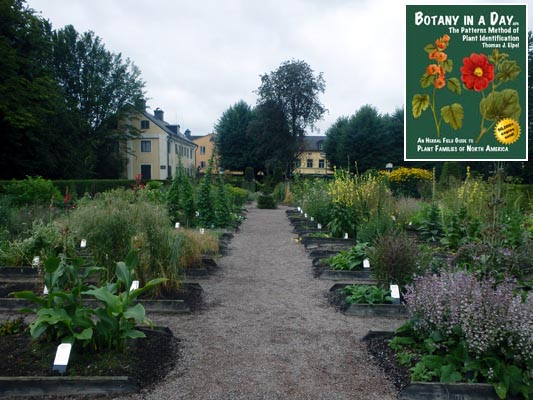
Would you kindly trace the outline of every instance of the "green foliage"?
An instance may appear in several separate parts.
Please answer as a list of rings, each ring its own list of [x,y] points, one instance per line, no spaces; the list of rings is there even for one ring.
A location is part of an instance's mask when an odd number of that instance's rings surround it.
[[[264,104],[270,102],[277,103],[286,117],[288,122],[291,136],[295,138],[303,137],[306,126],[312,126],[317,121],[321,119],[326,110],[318,98],[319,94],[324,92],[325,88],[325,82],[321,73],[315,76],[313,70],[305,61],[299,60],[284,61],[276,70],[261,76],[261,84],[257,91],[259,104]]]
[[[0,324],[0,337],[10,335],[14,335],[25,332],[27,328],[23,317],[17,317],[13,319],[8,319],[8,320]]]
[[[332,202],[328,192],[328,181],[314,178],[305,179],[301,180],[296,177],[292,188],[294,201],[303,208],[308,215],[313,217],[317,223],[321,223],[324,227],[329,222],[331,214]]]
[[[226,191],[230,202],[235,210],[238,210],[242,208],[246,202],[248,198],[248,192],[244,189],[230,185],[226,185]]]
[[[330,211],[331,212],[329,221],[327,224],[327,228],[330,234],[334,237],[343,237],[346,232],[350,238],[356,238],[356,232],[357,222],[353,208],[347,208],[339,204],[334,203]]]
[[[254,173],[253,167],[247,166],[245,169],[244,176],[244,180],[248,182],[252,182],[253,181],[255,176]]]
[[[172,222],[179,222],[184,226],[193,226],[196,208],[195,208],[193,188],[182,164],[180,158],[176,172],[169,190],[168,189],[166,203]]]
[[[65,193],[67,187],[69,192],[74,198],[80,198],[87,194],[93,196],[99,193],[119,188],[126,189],[132,188],[135,182],[134,180],[120,179],[72,179],[68,180],[53,180],[54,185],[59,189],[61,193]],[[153,183],[149,182],[149,185],[155,185],[154,180]]]
[[[481,223],[473,218],[470,218],[465,207],[462,207],[457,214],[452,215],[450,222],[445,226],[443,236],[441,239],[441,243],[442,243],[452,250],[456,250],[463,244],[480,241],[481,237]]]
[[[254,116],[252,109],[247,103],[241,100],[227,109],[219,119],[215,128],[217,135],[217,150],[220,157],[220,166],[229,170],[243,170],[247,167],[258,167],[257,163],[254,157],[254,152],[256,147],[255,138],[248,134],[248,128]]]
[[[199,227],[210,228],[215,224],[215,209],[213,200],[212,177],[212,163],[211,159],[206,170],[206,171],[199,184],[197,195],[197,210],[199,214],[197,221]]]
[[[388,304],[392,303],[392,299],[390,290],[371,285],[361,285],[356,284],[352,285],[347,285],[341,289],[341,294],[346,297],[343,298],[347,304],[367,304],[371,305],[376,304]]]
[[[144,308],[141,303],[136,303],[137,298],[146,291],[166,281],[165,277],[152,279],[141,288],[130,290],[132,284],[137,262],[137,254],[133,251],[126,258],[125,262],[118,262],[116,266],[116,282],[110,282],[101,287],[84,291],[82,294],[96,298],[102,305],[93,311],[96,317],[95,330],[97,332],[96,347],[124,350],[127,339],[145,338],[145,334],[135,328],[137,324],[145,324],[152,325],[151,321],[146,318]]]
[[[221,227],[219,228],[230,227],[232,220],[232,212],[230,204],[229,199],[224,182],[220,174],[216,178],[214,205],[215,207],[215,216],[214,221],[215,227]]]
[[[130,291],[137,259],[136,253],[130,253],[124,262],[117,263],[114,279],[97,288],[86,283],[89,276],[102,268],[93,267],[82,269],[83,259],[68,260],[63,257],[49,258],[44,265],[44,277],[48,293],[38,296],[30,291],[14,292],[13,296],[36,303],[38,307],[35,311],[37,317],[30,326],[30,334],[35,339],[45,336],[47,341],[78,342],[91,349],[111,349],[124,350],[126,339],[142,338],[146,335],[134,328],[136,324],[143,323],[152,324],[145,316],[143,305],[134,303],[138,296],[156,285],[163,283],[166,279],[160,278],[149,281],[144,287]],[[95,308],[85,306],[82,300],[86,297],[93,298],[101,302],[102,306]]]
[[[12,203],[17,206],[38,205],[50,205],[63,198],[58,190],[54,185],[52,181],[44,179],[40,176],[34,177],[27,176],[25,180],[13,180],[4,188],[5,194],[11,197]]]
[[[272,195],[259,195],[257,198],[257,207],[260,209],[273,209],[277,208],[276,202]]]
[[[357,168],[361,173],[371,168],[382,169],[388,163],[393,163],[394,165],[403,164],[403,109],[396,110],[393,114],[380,115],[372,105],[364,105],[353,115],[340,117],[326,132],[327,139],[324,144],[324,148],[330,163],[338,168],[347,168],[354,172],[354,163],[357,162]]]
[[[440,209],[436,204],[432,204],[424,210],[422,214],[422,218],[417,222],[417,228],[420,235],[423,239],[429,242],[434,242],[439,241],[443,234],[443,229],[441,219],[442,218]]]
[[[403,232],[391,231],[390,233],[377,237],[372,247],[368,249],[368,254],[371,265],[371,273],[377,279],[379,284],[383,286],[387,286],[391,284],[397,284],[402,286],[411,281],[413,277],[416,273],[420,273],[418,261],[419,257],[419,252],[416,243],[412,240]]]
[[[5,248],[0,248],[0,261],[3,265],[16,266],[31,265],[35,256],[38,256],[42,262],[52,256],[57,256],[61,253],[70,255],[74,254],[75,245],[67,227],[54,222],[46,224],[40,220],[36,220],[33,224],[30,232],[30,236],[26,238],[15,239],[9,242]]]
[[[336,270],[342,270],[351,271],[359,269],[362,269],[364,260],[367,256],[367,251],[368,243],[362,243],[358,243],[349,250],[345,251],[341,251],[337,254],[327,259],[327,262],[331,269]]]

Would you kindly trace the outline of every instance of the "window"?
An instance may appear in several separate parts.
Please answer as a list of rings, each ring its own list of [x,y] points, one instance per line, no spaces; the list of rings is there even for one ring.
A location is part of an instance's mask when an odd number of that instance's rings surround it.
[[[318,144],[318,148],[321,152],[323,149],[323,141],[319,141]]]
[[[313,168],[313,159],[307,159],[307,168]]]
[[[207,166],[206,165],[205,161],[201,161],[200,164],[200,168],[203,169]]]
[[[318,168],[322,169],[325,168],[325,163],[323,159],[319,159],[318,166]]]
[[[201,155],[205,155],[206,153],[206,147],[204,146],[200,146],[200,153]]]
[[[118,141],[114,141],[112,142],[111,143],[111,152],[117,154],[120,152],[120,145]]]
[[[177,156],[178,152],[178,146],[179,145],[175,144],[175,153]]]
[[[141,129],[149,129],[149,121],[147,120],[141,120]]]
[[[151,174],[151,165],[147,164],[143,164],[142,166],[141,164],[141,175],[143,180],[148,180],[152,179]]]
[[[141,152],[151,152],[151,141],[149,140],[141,140]]]
[[[301,160],[296,160],[295,163],[295,168],[300,168],[301,166]]]

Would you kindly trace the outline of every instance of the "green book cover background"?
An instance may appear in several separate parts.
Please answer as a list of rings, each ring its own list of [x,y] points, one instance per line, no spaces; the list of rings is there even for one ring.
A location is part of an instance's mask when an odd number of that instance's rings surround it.
[[[406,5],[406,87],[405,126],[405,160],[527,160],[527,38],[526,5],[518,4],[499,5],[487,4],[483,5]],[[462,80],[463,58],[470,58],[472,53],[485,56],[493,66],[494,78],[484,90],[467,89]],[[495,136],[494,129],[499,126],[501,131],[508,119],[500,117],[494,119],[493,114],[506,116],[517,122],[521,135],[511,134],[509,138]],[[489,76],[486,64],[475,70],[470,62],[471,77]],[[484,98],[486,105],[483,118],[481,103]],[[500,46],[497,54],[493,54],[494,46]],[[475,61],[483,60],[483,56],[476,56]],[[441,54],[435,59],[435,51]],[[496,94],[490,96],[495,89]]]

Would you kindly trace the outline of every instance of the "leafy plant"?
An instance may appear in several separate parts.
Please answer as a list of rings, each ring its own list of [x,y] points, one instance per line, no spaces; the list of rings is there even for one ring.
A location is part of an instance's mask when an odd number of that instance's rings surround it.
[[[392,303],[392,299],[390,290],[384,289],[371,285],[347,285],[341,289],[341,293],[344,297],[346,304],[388,304]]]
[[[356,238],[356,230],[357,222],[354,214],[353,209],[347,208],[334,202],[331,212],[330,220],[327,225],[327,229],[333,237],[343,237],[345,233],[348,233],[349,237]]]
[[[458,213],[453,214],[449,223],[444,228],[443,236],[440,241],[445,245],[452,250],[457,250],[462,245],[468,243],[479,241],[481,238],[481,223],[477,220],[469,217],[466,207],[461,207]]]
[[[180,158],[175,175],[167,195],[167,205],[172,222],[179,222],[184,226],[192,226],[194,221],[195,213],[194,193],[191,185]]]
[[[425,240],[429,242],[434,242],[438,241],[441,237],[443,233],[443,229],[441,219],[441,213],[439,207],[435,204],[433,204],[424,211],[422,219],[418,222],[418,230],[421,237]]]
[[[0,337],[9,335],[13,335],[21,333],[27,330],[27,326],[25,322],[24,317],[18,317],[13,319],[9,319],[6,321],[0,324]]]
[[[275,200],[273,196],[269,194],[270,195],[259,195],[257,198],[257,207],[261,209],[273,209],[277,208],[277,206]]]
[[[166,281],[166,277],[153,279],[140,288],[131,290],[135,269],[138,262],[138,258],[136,252],[131,252],[126,258],[125,262],[118,262],[116,266],[116,281],[108,283],[101,287],[84,291],[83,294],[94,298],[101,302],[102,306],[93,311],[96,318],[95,329],[97,333],[95,343],[98,348],[106,348],[124,350],[126,339],[144,338],[145,334],[134,327],[139,323],[152,325],[151,321],[146,318],[145,310],[141,303],[135,303],[136,299],[146,291]]]
[[[30,333],[33,338],[38,338],[45,334],[47,341],[60,340],[72,341],[75,339],[87,343],[92,340],[94,331],[93,310],[83,305],[82,293],[90,288],[85,282],[90,275],[102,268],[91,267],[81,270],[84,260],[80,258],[69,260],[63,257],[49,257],[44,263],[44,281],[48,293],[39,296],[31,291],[22,291],[11,293],[14,297],[24,299],[34,303],[39,307],[35,310],[37,317],[30,325]]]
[[[391,231],[390,233],[383,235],[377,237],[373,245],[368,251],[368,255],[371,265],[371,273],[378,281],[380,285],[387,286],[392,283],[402,286],[411,281],[414,275],[420,272],[418,260],[420,254],[417,244],[403,232],[399,231]]]
[[[342,270],[351,271],[362,268],[362,265],[367,253],[368,243],[362,242],[358,243],[349,250],[345,251],[341,251],[337,254],[327,259],[327,262],[332,270]]]

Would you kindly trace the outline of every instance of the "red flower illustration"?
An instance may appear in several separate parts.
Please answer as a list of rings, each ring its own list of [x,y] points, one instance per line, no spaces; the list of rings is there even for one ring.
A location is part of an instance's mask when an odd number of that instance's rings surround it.
[[[479,92],[485,90],[488,86],[488,84],[494,80],[494,65],[490,64],[485,54],[480,54],[472,53],[470,56],[463,59],[463,65],[460,69],[462,74],[461,79],[467,89],[472,89]]]

